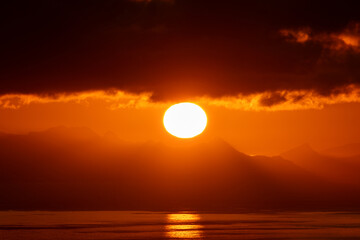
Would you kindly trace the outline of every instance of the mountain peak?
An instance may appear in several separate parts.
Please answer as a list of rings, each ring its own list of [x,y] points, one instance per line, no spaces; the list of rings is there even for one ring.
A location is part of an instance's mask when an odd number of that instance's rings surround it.
[[[59,126],[51,128],[50,128],[44,131],[36,132],[30,132],[29,135],[41,137],[52,137],[65,139],[78,140],[82,140],[80,141],[87,140],[91,140],[99,138],[99,136],[94,132],[90,129],[85,127],[74,127]]]
[[[296,158],[302,158],[317,155],[319,154],[315,151],[313,149],[308,143],[306,143],[292,149],[281,154],[282,157],[287,158],[291,158],[289,159]]]
[[[360,143],[352,143],[341,146],[327,149],[321,152],[324,153],[322,154],[334,157],[352,157],[360,155]]]

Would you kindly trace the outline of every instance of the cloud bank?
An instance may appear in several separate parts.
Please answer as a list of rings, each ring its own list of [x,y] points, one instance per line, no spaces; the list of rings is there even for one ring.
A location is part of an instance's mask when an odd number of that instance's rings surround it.
[[[208,106],[224,107],[224,108],[248,111],[272,111],[316,109],[321,109],[327,105],[345,103],[360,103],[360,86],[351,85],[341,89],[337,89],[337,93],[326,96],[321,95],[314,91],[278,91],[247,95],[227,96],[215,98],[207,96],[199,97],[195,97],[183,99],[183,101],[189,101]],[[88,105],[99,103],[112,110],[127,108],[133,108],[166,107],[177,102],[171,101],[153,101],[151,97],[152,93],[144,93],[136,94],[115,90],[109,91],[97,91],[79,92],[68,94],[46,95],[24,94],[8,94],[0,96],[0,109],[10,109],[15,110],[33,104],[64,103],[70,103]]]
[[[329,49],[336,52],[345,54],[346,52],[351,51],[356,53],[360,53],[360,22],[353,22],[348,24],[346,28],[338,32],[333,32],[329,33],[325,32],[313,32],[311,28],[307,27],[300,29],[295,30],[293,29],[284,29],[280,30],[280,34],[287,38],[287,40],[303,44],[309,42],[320,44],[324,49]]]
[[[326,1],[294,1],[290,3],[282,1],[271,2],[255,1],[249,2],[231,1],[82,1],[73,2],[55,1],[41,1],[18,4],[10,1],[4,4],[1,24],[2,36],[0,44],[3,48],[0,60],[0,95],[42,96],[47,95],[75,95],[80,92],[91,92],[112,89],[136,95],[146,92],[151,93],[151,101],[164,102],[207,96],[212,99],[234,99],[260,95],[259,105],[270,107],[288,101],[289,93],[311,93],[325,99],[338,95],[339,90],[360,84],[359,17],[357,9],[344,2],[333,4]]]

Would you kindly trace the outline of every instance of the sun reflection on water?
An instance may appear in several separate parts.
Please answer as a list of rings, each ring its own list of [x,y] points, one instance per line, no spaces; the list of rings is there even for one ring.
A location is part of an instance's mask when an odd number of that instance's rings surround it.
[[[166,234],[168,238],[189,239],[198,239],[203,237],[202,225],[198,224],[200,218],[198,214],[188,213],[178,213],[176,214],[168,214],[167,217]]]

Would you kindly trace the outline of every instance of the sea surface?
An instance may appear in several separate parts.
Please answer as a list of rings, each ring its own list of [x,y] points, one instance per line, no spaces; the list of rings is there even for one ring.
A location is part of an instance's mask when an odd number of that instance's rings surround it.
[[[122,239],[255,239],[259,240],[270,239],[340,239],[360,239],[360,212],[278,212],[229,214],[186,212],[145,212],[123,211],[86,211],[64,212],[36,211],[2,211],[0,215],[0,240],[41,240],[45,239],[62,240],[70,240],[97,239],[101,240]]]

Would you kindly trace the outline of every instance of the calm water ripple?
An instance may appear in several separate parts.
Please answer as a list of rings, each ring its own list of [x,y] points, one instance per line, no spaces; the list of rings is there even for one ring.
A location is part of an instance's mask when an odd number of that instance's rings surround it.
[[[38,211],[23,212],[19,211],[2,211],[0,215],[0,240],[37,240],[50,239],[59,240],[68,239],[77,240],[94,239],[98,240],[125,239],[247,239],[259,240],[266,239],[342,239],[360,239],[360,213],[352,212],[298,212],[264,213],[225,214],[209,213],[183,212],[174,213],[160,212],[101,211],[52,212]]]

